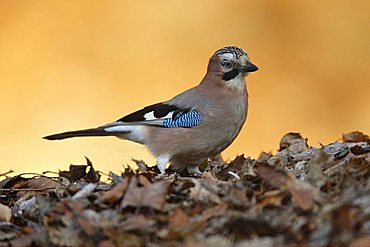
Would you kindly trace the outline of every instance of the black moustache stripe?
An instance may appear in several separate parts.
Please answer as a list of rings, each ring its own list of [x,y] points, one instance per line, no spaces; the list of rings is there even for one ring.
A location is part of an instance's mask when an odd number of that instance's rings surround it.
[[[240,72],[236,69],[234,69],[230,71],[225,73],[222,78],[223,80],[228,81],[235,78],[239,73]]]

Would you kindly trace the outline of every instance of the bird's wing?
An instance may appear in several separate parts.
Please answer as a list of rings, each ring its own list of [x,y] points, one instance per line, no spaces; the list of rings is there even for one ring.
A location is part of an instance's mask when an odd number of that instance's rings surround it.
[[[159,103],[152,105],[148,106],[138,111],[134,112],[119,119],[118,120],[103,127],[111,127],[129,125],[145,125],[161,127],[166,128],[190,128],[194,127],[199,126],[203,123],[204,119],[204,114],[199,111],[193,110],[189,108],[183,108],[173,105],[165,103]]]
[[[190,128],[198,126],[202,124],[204,120],[204,113],[187,108],[183,108],[173,105],[165,103],[159,103],[144,108],[144,109],[137,111],[117,120],[117,121],[95,128],[73,131],[69,131],[44,137],[45,139],[52,140],[56,140],[74,137],[89,136],[100,136],[119,135],[125,133],[137,133],[130,136],[131,140],[138,142],[141,142],[140,136],[142,135],[140,126],[154,126],[166,128]]]

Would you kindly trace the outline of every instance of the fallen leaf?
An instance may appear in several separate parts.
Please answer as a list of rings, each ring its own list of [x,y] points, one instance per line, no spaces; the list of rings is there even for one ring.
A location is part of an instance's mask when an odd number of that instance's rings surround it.
[[[112,204],[116,202],[121,199],[126,191],[127,188],[129,183],[129,179],[127,178],[115,186],[110,190],[104,193],[98,200],[99,203],[106,204]]]
[[[279,145],[279,150],[277,151],[281,151],[287,148],[292,145],[297,143],[301,143],[301,140],[305,141],[300,133],[291,132],[286,134],[281,138]]]
[[[19,182],[24,182],[26,184],[28,180],[28,179],[21,177],[23,176],[18,175],[17,176],[11,177],[5,179],[0,182],[0,189],[12,188]],[[2,194],[0,190],[0,195]]]
[[[142,186],[146,186],[151,184],[151,181],[145,176],[141,174],[138,174],[137,178],[138,180],[138,184]]]
[[[342,245],[347,245],[352,242],[353,239],[355,235],[356,229],[356,224],[358,221],[357,219],[358,215],[358,209],[349,205],[343,205],[343,206],[334,211],[332,217],[332,223],[333,227],[332,236],[332,241],[335,243]]]
[[[194,185],[194,187],[190,188],[190,193],[189,195],[190,199],[200,202],[205,203],[213,202],[212,203],[218,204],[222,201],[221,200],[217,194],[217,190],[219,189],[214,187],[216,186],[204,186],[201,181],[200,181],[196,179],[192,179],[192,181]]]
[[[170,185],[172,183],[173,179],[164,180],[140,187],[138,185],[138,179],[135,177],[133,177],[129,185],[125,195],[121,203],[121,209],[129,206],[136,207],[150,207],[161,211],[166,200],[166,196]]]
[[[248,190],[249,191],[251,191],[250,188],[239,188],[231,187],[226,195],[223,199],[223,200],[228,202],[235,206],[242,207],[246,207],[249,205],[249,201],[247,197]]]
[[[296,203],[302,210],[307,211],[311,210],[313,208],[316,196],[316,192],[314,188],[309,184],[303,181],[291,178],[293,179],[288,183],[287,188],[288,190],[291,194],[293,199]]]
[[[267,247],[282,246],[275,243],[274,242],[273,238],[269,237],[261,237],[256,239],[251,239],[240,241],[237,245],[236,243],[235,247]]]
[[[350,247],[366,247],[370,246],[370,237],[368,236],[360,238],[354,240],[349,246]]]
[[[49,241],[47,228],[42,225],[36,224],[38,225],[33,224],[32,229],[26,229],[26,227],[22,228],[22,236],[11,241],[10,240],[10,245],[13,246],[50,246],[51,244]]]
[[[88,183],[90,184],[87,184],[79,191],[75,194],[73,195],[72,199],[76,200],[77,199],[84,198],[82,197],[87,197],[92,194],[92,193],[95,189],[97,185],[92,183]]]
[[[273,156],[272,153],[268,152],[270,153],[265,152],[261,152],[258,158],[257,157],[258,162],[265,162]]]
[[[220,204],[211,208],[207,208],[200,216],[201,221],[206,221],[210,219],[211,218],[224,215],[228,207],[227,205],[222,203],[223,204]]]
[[[11,209],[7,206],[0,203],[0,221],[3,221],[10,222],[11,218],[12,218],[12,214]]]
[[[307,176],[309,183],[316,187],[316,188],[320,188],[327,182],[327,178],[324,174],[323,169],[323,164],[327,164],[330,160],[331,161],[332,157],[325,152],[324,149],[318,149],[314,154],[311,159],[307,164],[308,171],[307,172]]]
[[[270,165],[266,163],[261,163],[256,166],[256,170],[259,175],[262,179],[264,183],[265,183],[274,189],[276,189],[281,188],[284,184],[285,186],[287,176],[286,175],[282,170],[279,170]]]
[[[55,187],[59,184],[57,182],[52,179],[45,177],[37,177],[28,181],[28,187],[32,189],[36,189],[57,188]],[[47,193],[47,190],[46,191]]]
[[[369,136],[359,131],[354,131],[342,135],[343,142],[366,142],[370,144],[370,140]]]
[[[352,145],[349,147],[351,152],[356,155],[358,155],[370,152],[370,144],[363,142],[361,143],[359,143],[355,145]]]
[[[139,173],[140,172],[145,173],[149,171],[149,168],[146,163],[142,160],[132,159],[133,163],[134,161],[137,166],[138,168]]]
[[[154,221],[142,215],[135,215],[131,216],[123,222],[122,222],[120,228],[126,231],[134,231],[142,233],[152,233],[156,231],[156,229],[154,227]]]
[[[192,219],[189,223],[183,230],[179,232],[171,231],[171,229],[164,232],[160,232],[158,233],[160,237],[170,240],[177,239],[181,237],[190,236],[194,234],[195,232],[200,231],[206,227],[209,220],[213,218],[219,217],[224,215],[228,207],[226,204],[220,204],[216,206],[213,206],[215,207],[205,209],[201,214],[197,216],[192,218]]]
[[[85,156],[87,164],[87,165],[89,168],[89,170],[85,177],[85,181],[92,183],[97,183],[100,179],[100,174],[97,172],[95,170],[91,161]]]
[[[265,208],[263,207],[270,206],[281,207],[282,203],[282,201],[287,194],[286,192],[279,190],[272,190],[274,191],[269,191],[264,193],[258,200],[258,204],[256,206],[256,210],[259,212],[263,212],[261,211]]]
[[[289,133],[281,143],[281,151],[275,154],[266,154],[261,156],[259,161],[243,155],[238,156],[232,162],[212,161],[205,162],[200,170],[205,171],[201,177],[185,177],[180,174],[158,176],[159,171],[151,167],[135,170],[131,168],[124,169],[119,175],[111,173],[107,180],[100,181],[98,172],[93,169],[91,161],[87,159],[87,165],[80,167],[72,167],[65,175],[61,172],[59,178],[37,177],[31,178],[23,177],[27,173],[11,178],[7,178],[0,182],[0,213],[6,212],[5,220],[0,220],[0,246],[177,246],[264,246],[306,245],[311,246],[368,246],[370,202],[370,145],[366,142],[336,142],[316,148],[307,146],[306,140],[299,135]],[[50,186],[56,189],[44,190],[45,186]],[[72,184],[66,177],[71,178],[75,180]]]
[[[272,188],[287,191],[291,194],[295,203],[304,211],[311,210],[314,204],[315,198],[315,192],[313,188],[308,184],[302,181],[298,180],[291,175],[287,173],[283,170],[278,170],[271,166],[263,163],[257,166],[257,171],[260,176],[264,182],[272,187]],[[269,199],[278,205],[281,202],[279,197]],[[275,201],[271,200],[275,198]]]
[[[4,221],[0,221],[0,244],[16,238],[17,237],[21,235],[21,229],[17,225]],[[8,244],[4,244],[3,246],[8,246]]]
[[[70,165],[69,167],[69,171],[59,171],[59,176],[64,177],[70,180],[72,183],[86,176],[86,172],[87,166],[85,165]]]
[[[50,228],[49,231],[49,238],[51,242],[55,245],[60,246],[87,246],[87,245],[83,238],[80,237],[80,230],[73,229],[72,227],[63,227],[59,228]]]
[[[190,222],[190,218],[181,208],[177,208],[172,211],[171,212],[169,216],[169,224],[168,228],[172,230],[170,231],[175,231],[179,232],[183,230],[186,226],[187,227]]]
[[[88,219],[80,217],[77,217],[77,221],[79,225],[83,231],[83,232],[89,236],[93,236],[97,234],[98,230],[96,226]]]
[[[108,228],[110,229],[105,229],[104,232],[108,237],[108,239],[114,243],[114,246],[127,247],[140,247],[144,246],[142,239],[137,235],[133,233],[129,233],[124,231],[124,230],[117,228]]]
[[[335,142],[319,149],[319,150],[323,150],[322,149],[328,154],[332,156],[333,158],[338,159],[344,158],[349,152],[349,148],[348,145],[339,142]]]

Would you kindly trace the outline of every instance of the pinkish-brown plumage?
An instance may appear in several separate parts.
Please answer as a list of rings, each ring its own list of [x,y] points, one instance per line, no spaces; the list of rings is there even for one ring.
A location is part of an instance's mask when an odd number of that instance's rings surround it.
[[[140,143],[145,144],[148,148],[157,158],[157,165],[161,172],[164,172],[166,164],[170,163],[173,169],[187,168],[193,171],[197,171],[197,166],[208,158],[218,155],[232,143],[239,133],[246,119],[248,110],[248,96],[245,79],[249,72],[255,72],[258,68],[250,62],[246,53],[238,47],[226,47],[217,51],[210,59],[206,74],[200,84],[176,96],[168,101],[150,106],[129,115],[109,124],[97,128],[67,132],[46,137],[45,138],[50,140],[61,139],[78,136],[103,136],[110,135]],[[186,114],[190,112],[196,112],[202,116],[202,121],[189,127],[165,127],[164,122],[175,118],[179,112]]]

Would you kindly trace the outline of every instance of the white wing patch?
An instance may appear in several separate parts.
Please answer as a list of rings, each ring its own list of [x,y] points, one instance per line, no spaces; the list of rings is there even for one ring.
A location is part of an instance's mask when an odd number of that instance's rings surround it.
[[[145,126],[135,125],[119,125],[121,126],[116,126],[108,127],[104,129],[106,132],[117,133],[117,137],[118,137],[130,140],[136,142],[144,144],[144,142],[146,139],[146,128]]]
[[[108,127],[104,129],[106,132],[119,133],[125,132],[129,132],[133,131],[134,128],[138,126],[126,125],[118,125],[120,126],[116,126]]]
[[[154,111],[150,111],[152,112],[149,112],[145,114],[144,115],[145,120],[154,120],[161,119],[172,118],[174,112],[172,111],[170,112],[165,116],[161,118],[156,118],[154,115]]]

